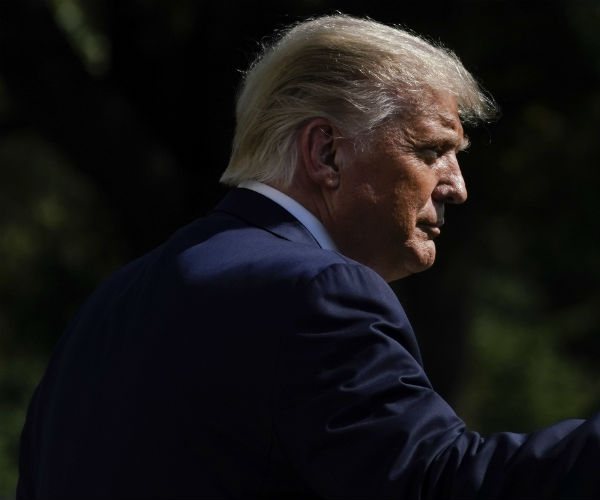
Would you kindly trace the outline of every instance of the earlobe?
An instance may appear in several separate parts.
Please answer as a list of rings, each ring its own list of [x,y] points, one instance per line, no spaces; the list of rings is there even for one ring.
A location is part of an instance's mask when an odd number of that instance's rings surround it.
[[[312,121],[305,126],[301,137],[300,148],[300,157],[304,168],[308,176],[312,181],[329,190],[336,189],[339,184],[340,171],[336,161],[336,150],[338,145],[339,137],[334,126],[327,120],[319,118]]]

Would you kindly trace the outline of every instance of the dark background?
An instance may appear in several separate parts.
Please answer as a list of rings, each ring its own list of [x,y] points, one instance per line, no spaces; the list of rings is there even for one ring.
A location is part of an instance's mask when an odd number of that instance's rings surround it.
[[[586,416],[600,408],[600,350],[599,237],[600,2],[591,0],[528,2],[504,1],[387,2],[279,1],[254,2],[171,0],[0,0],[0,498],[14,495],[18,438],[28,399],[64,326],[100,280],[119,266],[163,241],[173,230],[208,211],[226,191],[217,182],[228,160],[234,124],[234,95],[241,75],[262,39],[277,29],[308,16],[339,11],[405,26],[453,49],[497,100],[503,113],[500,122],[467,132],[474,144],[461,158],[470,198],[463,207],[450,208],[433,270],[394,283],[422,344],[426,367],[435,387],[448,399],[471,427],[484,433],[500,430],[528,431],[565,417]]]

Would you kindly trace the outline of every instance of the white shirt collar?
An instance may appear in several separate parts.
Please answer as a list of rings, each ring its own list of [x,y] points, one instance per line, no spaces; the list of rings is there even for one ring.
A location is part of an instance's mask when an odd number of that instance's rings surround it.
[[[279,205],[286,210],[300,222],[311,234],[323,249],[337,251],[335,244],[331,238],[323,224],[309,211],[302,205],[292,198],[278,190],[266,184],[256,181],[245,181],[239,184],[239,187],[251,190],[261,194]]]

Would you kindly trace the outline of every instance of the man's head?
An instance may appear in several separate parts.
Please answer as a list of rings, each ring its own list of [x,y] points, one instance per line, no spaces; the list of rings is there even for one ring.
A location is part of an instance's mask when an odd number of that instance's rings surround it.
[[[298,199],[322,221],[343,253],[370,266],[389,281],[430,267],[436,254],[433,239],[439,231],[444,204],[464,202],[466,193],[455,155],[464,145],[461,122],[479,122],[494,114],[494,104],[482,91],[454,54],[405,31],[367,20],[337,15],[318,18],[299,24],[283,33],[276,43],[266,48],[246,74],[237,103],[237,125],[230,162],[220,181],[234,186],[246,180],[256,180],[270,184]]]

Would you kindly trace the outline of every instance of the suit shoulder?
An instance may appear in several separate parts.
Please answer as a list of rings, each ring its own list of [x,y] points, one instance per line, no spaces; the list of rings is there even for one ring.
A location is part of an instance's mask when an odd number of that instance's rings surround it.
[[[221,275],[237,275],[247,280],[256,277],[262,280],[291,278],[292,276],[309,280],[330,266],[363,266],[337,252],[319,247],[316,242],[308,240],[296,241],[282,237],[264,228],[229,221],[208,237],[194,240],[184,237],[184,233],[168,244],[172,248],[176,248],[175,254],[180,270],[191,279],[203,279],[214,273]]]

